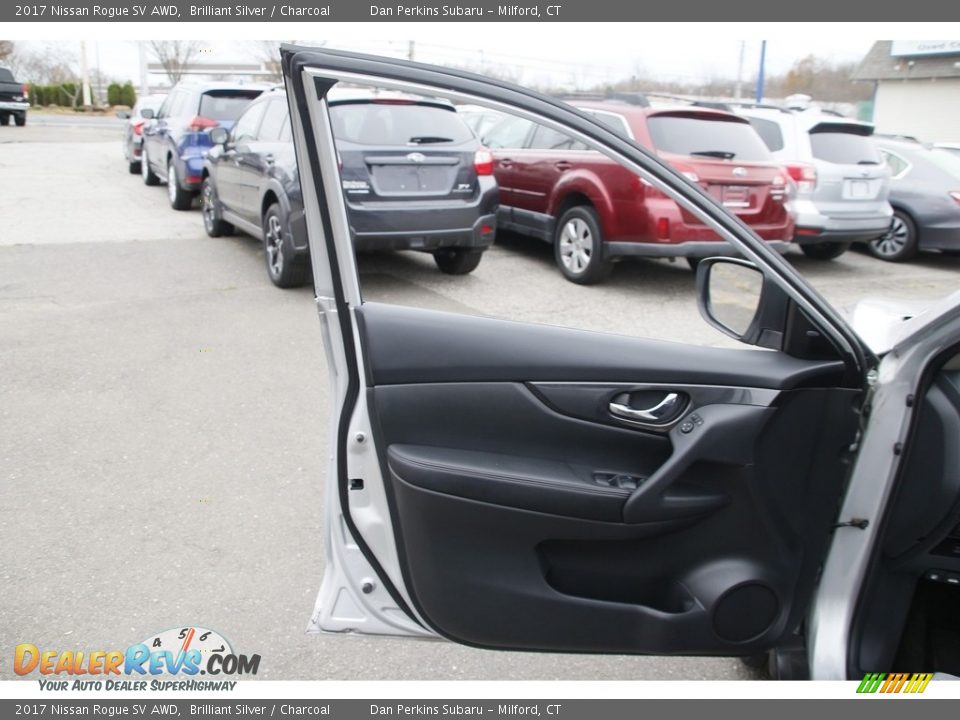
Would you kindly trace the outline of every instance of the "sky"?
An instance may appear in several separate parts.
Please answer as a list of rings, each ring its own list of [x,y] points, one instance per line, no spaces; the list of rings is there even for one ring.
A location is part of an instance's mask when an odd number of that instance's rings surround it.
[[[535,86],[565,86],[588,87],[637,75],[650,79],[698,82],[736,78],[742,46],[744,82],[756,76],[761,43],[754,32],[738,34],[730,31],[681,33],[646,32],[644,24],[540,25],[521,23],[488,24],[481,30],[473,23],[447,24],[429,23],[379,24],[368,23],[364,27],[323,34],[324,25],[261,26],[261,30],[289,30],[312,33],[283,39],[303,44],[323,43],[330,47],[405,58],[413,40],[415,60],[457,65],[476,70],[489,66],[522,83]],[[819,33],[815,36],[773,32],[767,46],[766,65],[767,74],[782,74],[798,59],[810,54],[832,61],[856,61],[864,56],[874,39],[858,34]],[[107,77],[139,83],[138,40],[116,40],[87,35],[87,57],[91,70],[99,65]],[[202,61],[247,62],[258,60],[248,27],[245,39],[207,40],[191,28],[204,47]],[[61,36],[54,44],[78,57],[80,37]],[[35,47],[49,42],[41,38],[16,41],[22,45]],[[264,34],[259,39],[282,39]],[[208,35],[222,34],[222,26]]]

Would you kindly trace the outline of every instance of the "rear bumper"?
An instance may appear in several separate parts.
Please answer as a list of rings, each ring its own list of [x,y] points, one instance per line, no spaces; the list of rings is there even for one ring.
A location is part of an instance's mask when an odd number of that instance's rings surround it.
[[[351,230],[355,249],[359,251],[382,250],[432,250],[448,247],[460,247],[487,248],[494,242],[496,229],[496,214],[481,215],[469,227],[421,230],[377,230],[359,231],[353,223],[355,217],[350,212]]]
[[[888,231],[892,218],[892,208],[888,203],[876,211],[839,214],[823,214],[814,202],[806,200],[799,200],[792,203],[791,208],[796,214],[796,230],[795,241],[800,244],[811,244],[830,241],[851,242],[865,242],[875,239]]]
[[[0,112],[7,112],[20,114],[21,113],[26,113],[30,107],[29,103],[25,102],[4,101],[0,99]]]
[[[604,242],[605,257],[610,259],[621,257],[647,257],[654,258],[687,257],[698,258],[720,256],[737,256],[741,254],[730,244],[722,241],[693,241],[667,244],[657,243],[625,242]],[[766,241],[766,246],[781,253],[785,253],[790,246],[789,242],[781,240]]]

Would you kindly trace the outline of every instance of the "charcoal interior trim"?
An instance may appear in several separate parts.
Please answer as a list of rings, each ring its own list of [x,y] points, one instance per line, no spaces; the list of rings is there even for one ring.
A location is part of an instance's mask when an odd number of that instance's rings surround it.
[[[557,381],[666,383],[675,382],[699,385],[725,385],[786,390],[811,384],[828,387],[842,381],[844,366],[842,362],[801,360],[772,351],[702,347],[555,327],[366,302],[355,314],[362,316],[369,364],[374,385],[390,385],[420,383],[514,381],[518,382]]]

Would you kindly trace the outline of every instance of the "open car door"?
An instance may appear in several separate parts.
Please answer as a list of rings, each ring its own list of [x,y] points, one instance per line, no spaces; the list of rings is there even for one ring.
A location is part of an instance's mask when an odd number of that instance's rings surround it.
[[[844,502],[876,360],[839,316],[780,256],[683,176],[589,117],[553,99],[468,73],[394,60],[285,46],[283,60],[310,239],[315,286],[331,379],[325,573],[311,630],[438,636],[477,647],[580,652],[747,655],[774,648],[804,647],[808,610],[834,534],[845,532],[869,558],[871,530],[856,525]],[[716,231],[728,249],[753,263],[703,263],[698,275],[707,320],[758,348],[709,348],[363,302],[325,96],[339,82],[438,96],[511,112],[568,134],[620,162]],[[847,673],[845,637],[830,647],[825,639],[817,646],[821,659],[837,677]],[[820,605],[823,632],[850,627],[837,609],[843,598],[824,596]],[[730,285],[725,294],[711,285],[725,272]],[[739,271],[757,274],[755,284]]]

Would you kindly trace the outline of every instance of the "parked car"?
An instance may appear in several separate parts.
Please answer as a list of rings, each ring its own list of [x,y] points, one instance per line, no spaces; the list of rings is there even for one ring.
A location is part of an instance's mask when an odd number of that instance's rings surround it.
[[[479,137],[483,137],[485,133],[504,118],[504,113],[494,110],[473,105],[461,105],[457,107],[457,111],[475,134]]]
[[[796,241],[806,256],[823,261],[836,258],[856,242],[869,242],[886,233],[890,226],[893,212],[888,200],[890,173],[871,137],[874,131],[873,125],[814,110],[795,110],[764,106],[738,106],[736,111],[748,119],[776,158],[784,167],[795,184],[796,192],[790,203],[796,217]]]
[[[131,174],[138,174],[142,172],[140,159],[142,154],[143,134],[143,127],[147,120],[142,114],[142,110],[149,110],[153,113],[157,113],[167,94],[154,94],[138,98],[132,109],[128,111],[118,111],[117,116],[128,121],[124,125],[124,157],[128,165],[128,169]]]
[[[960,252],[960,155],[943,148],[933,147],[915,141],[880,138],[876,142],[892,173],[890,200],[894,213],[890,231],[866,245],[869,253],[881,259],[892,261],[908,260],[920,250],[939,250],[951,253]]]
[[[492,160],[448,102],[391,93],[347,91],[331,95],[331,113],[355,250],[419,250],[431,253],[441,272],[464,275],[475,269],[495,236],[498,189],[492,170]],[[244,111],[229,133],[223,127],[210,132],[216,145],[208,154],[202,172],[202,207],[206,232],[213,237],[230,232],[235,226],[263,241],[269,278],[280,287],[298,286],[308,278],[308,249],[297,165],[292,143],[285,91],[277,89],[261,96]]]
[[[7,126],[12,117],[16,126],[25,126],[29,104],[29,85],[15,80],[11,70],[0,66],[0,125]]]
[[[155,185],[165,181],[171,206],[179,211],[189,209],[201,186],[204,155],[212,145],[208,130],[217,127],[229,129],[250,102],[261,94],[269,86],[214,82],[182,81],[174,87],[155,114],[148,108],[141,115],[150,121],[143,126],[141,172],[144,184]]]
[[[960,156],[960,143],[936,143],[934,147],[946,150],[953,154]]]
[[[485,134],[482,142],[493,152],[496,176],[501,188],[500,226],[553,244],[557,266],[566,278],[581,285],[598,282],[606,276],[613,263],[627,257],[685,257],[694,265],[700,257],[728,254],[732,249],[714,232],[651,185],[641,182],[632,172],[567,135],[518,116],[508,116]],[[728,112],[690,106],[659,107],[616,101],[577,102],[577,107],[623,136],[651,149],[748,224],[773,247],[783,252],[794,234],[793,220],[787,208],[787,180],[783,171],[746,120]]]
[[[960,579],[960,449],[960,293],[905,322],[879,356],[795,268],[663,160],[547,97],[462,71],[348,53],[283,47],[283,67],[292,98],[295,146],[304,185],[334,187],[341,178],[323,96],[337,81],[437,89],[462,101],[515,108],[629,166],[729,242],[744,258],[707,258],[698,268],[698,305],[705,320],[741,345],[710,347],[390,304],[363,301],[349,230],[342,224],[308,228],[329,380],[324,489],[324,576],[309,622],[310,631],[442,638],[479,648],[555,652],[746,656],[768,652],[774,678],[848,680],[893,670],[960,674],[955,610]],[[329,192],[304,194],[308,217],[344,216],[348,195]],[[596,313],[656,313],[647,298],[614,307],[600,297]],[[586,301],[557,296],[553,320],[563,323],[564,303]]]

